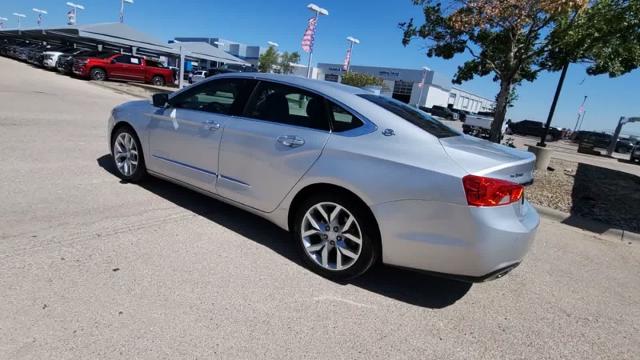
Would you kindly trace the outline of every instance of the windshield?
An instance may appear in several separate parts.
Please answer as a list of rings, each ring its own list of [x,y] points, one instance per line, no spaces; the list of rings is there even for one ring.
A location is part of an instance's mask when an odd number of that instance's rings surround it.
[[[461,134],[443,124],[426,113],[397,100],[382,96],[370,94],[361,94],[360,97],[364,98],[402,118],[438,138],[453,137]]]

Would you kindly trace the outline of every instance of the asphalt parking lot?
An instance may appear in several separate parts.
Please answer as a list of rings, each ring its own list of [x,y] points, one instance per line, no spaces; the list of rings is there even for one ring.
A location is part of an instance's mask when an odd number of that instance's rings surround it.
[[[262,219],[190,191],[156,179],[142,185],[124,184],[113,174],[105,139],[106,123],[111,107],[134,98],[94,85],[0,57],[0,152],[3,156],[0,183],[0,359],[134,359],[269,358],[508,359],[633,359],[640,353],[640,244],[599,239],[592,234],[544,219],[533,248],[523,264],[506,277],[493,282],[471,285],[383,267],[352,283],[338,284],[320,277],[303,268],[286,233]]]

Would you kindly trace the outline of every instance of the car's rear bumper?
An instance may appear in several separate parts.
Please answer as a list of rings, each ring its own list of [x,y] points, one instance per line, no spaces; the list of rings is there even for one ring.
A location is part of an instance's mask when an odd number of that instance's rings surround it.
[[[390,265],[410,268],[470,281],[482,281],[498,277],[519,264],[529,249],[539,225],[539,217],[534,208],[527,202],[495,207],[476,207],[417,200],[402,200],[377,205],[372,208],[380,227],[382,238],[383,262]]]

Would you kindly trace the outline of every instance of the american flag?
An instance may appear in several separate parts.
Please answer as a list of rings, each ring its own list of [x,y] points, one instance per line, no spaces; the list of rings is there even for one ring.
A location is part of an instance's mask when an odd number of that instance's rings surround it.
[[[68,11],[67,16],[68,20],[67,24],[70,25],[74,25],[75,23],[75,13],[74,9],[72,9]]]
[[[39,27],[42,23],[42,15],[40,12],[38,15],[37,22],[37,23]]]
[[[309,53],[313,51],[313,47],[316,27],[317,23],[317,17],[313,17],[308,20],[308,25],[303,37],[301,44],[302,48],[305,52]]]
[[[2,21],[0,21],[0,29],[3,29],[4,27],[4,22]]]
[[[348,70],[351,58],[351,48],[347,49],[347,52],[345,57],[343,66],[343,70],[347,71]]]

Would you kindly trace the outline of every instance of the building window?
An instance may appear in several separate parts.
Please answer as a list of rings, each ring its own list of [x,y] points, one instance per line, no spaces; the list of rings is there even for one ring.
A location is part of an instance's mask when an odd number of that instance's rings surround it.
[[[409,82],[400,80],[397,80],[396,82],[395,80],[393,92],[394,94],[405,95],[409,95],[410,97],[412,90],[413,86],[413,82]]]

